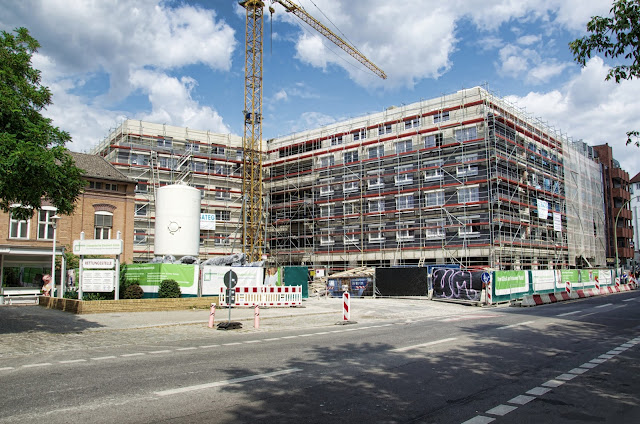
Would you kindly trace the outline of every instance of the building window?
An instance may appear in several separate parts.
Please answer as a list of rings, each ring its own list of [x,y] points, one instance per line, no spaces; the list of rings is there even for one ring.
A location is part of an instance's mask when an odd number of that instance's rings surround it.
[[[420,123],[420,118],[416,118],[418,117],[410,119],[404,121],[404,125],[405,129],[406,130],[419,127]]]
[[[10,232],[9,237],[16,239],[29,239],[29,221],[23,220],[17,220],[11,217],[10,222]]]
[[[465,187],[459,187],[457,191],[458,197],[458,203],[462,203],[477,202],[479,201],[479,186],[469,186]]]
[[[445,112],[440,112],[434,115],[433,117],[434,123],[438,123],[442,122],[447,121],[450,119],[449,111],[443,111]]]
[[[378,128],[378,133],[379,135],[383,135],[392,133],[392,124],[380,124]]]
[[[189,164],[191,165],[191,170],[197,172],[206,172],[206,164],[205,162],[193,161]]]
[[[227,200],[231,199],[231,193],[226,188],[218,187],[217,186],[216,191],[215,198],[218,200]]]
[[[328,218],[334,216],[335,214],[335,209],[334,205],[321,205],[320,208],[320,217],[324,218]]]
[[[102,190],[103,188],[103,183],[101,182],[89,181],[89,188],[91,189],[95,189]]]
[[[138,193],[147,193],[148,191],[148,181],[146,180],[138,180],[138,181],[135,187],[135,192]]]
[[[347,151],[349,152],[344,152],[344,156],[343,154],[344,159],[344,163],[348,163],[357,162],[358,160],[358,151]]]
[[[103,211],[96,211],[94,215],[94,239],[110,239],[111,234],[111,230],[113,226],[113,214],[109,212]]]
[[[370,199],[368,202],[368,210],[370,213],[379,212],[383,212],[385,209],[385,200],[383,199]]]
[[[335,165],[335,159],[333,155],[330,156],[326,156],[319,158],[319,165],[322,169],[323,168],[329,167]]]
[[[460,225],[458,233],[459,237],[478,237],[480,233],[477,228],[474,224],[478,224],[480,220],[478,216],[466,216],[468,217],[459,218]]]
[[[334,136],[332,137],[331,138],[331,146],[343,144],[343,136]]]
[[[131,164],[134,165],[140,165],[145,166],[149,165],[149,157],[145,155],[141,154],[136,154],[132,153],[131,156]]]
[[[330,196],[334,194],[334,190],[332,184],[332,183],[334,179],[332,178],[328,178],[330,179],[323,179],[318,181],[320,185],[319,189],[320,193],[320,196]]]
[[[397,209],[399,210],[408,209],[413,209],[414,205],[414,196],[413,194],[409,194],[407,195],[403,195],[396,198]]]
[[[343,188],[344,193],[357,192],[359,189],[359,183],[356,181],[351,181],[353,182],[348,182],[344,183]]]
[[[218,246],[226,246],[231,244],[230,237],[223,234],[215,234],[214,237],[214,244]]]
[[[427,220],[425,223],[426,227],[425,232],[425,237],[428,239],[441,239],[445,238],[445,231],[444,226],[446,221],[442,219],[436,220]]]
[[[211,154],[216,156],[220,156],[224,157],[225,155],[225,148],[223,147],[216,146],[212,145],[211,148]]]
[[[171,169],[175,169],[177,165],[177,159],[168,157],[159,157],[158,160],[159,166],[162,168]]]
[[[329,233],[329,230],[323,230],[320,237],[320,244],[323,245],[333,245],[335,242],[333,235]]]
[[[360,129],[353,133],[353,140],[356,141],[366,139],[366,129],[362,128],[364,129]]]
[[[412,141],[410,140],[405,140],[401,141],[398,141],[395,146],[396,152],[396,154],[399,154],[407,152],[412,150]]]
[[[344,229],[345,233],[343,239],[344,244],[346,245],[353,244],[357,244],[359,243],[359,239],[358,235],[354,234],[358,231],[358,227],[345,227]]]
[[[478,175],[478,168],[477,166],[469,165],[461,165],[457,167],[456,172],[457,176],[473,176]]]
[[[396,231],[396,240],[400,242],[413,241],[414,239],[413,230],[410,229],[410,225],[413,223],[398,223]]]
[[[380,146],[375,146],[368,149],[368,155],[369,159],[373,159],[378,158],[384,156],[384,146],[382,145],[378,145]]]
[[[384,187],[384,182],[383,177],[378,175],[372,178],[368,179],[367,183],[368,187],[369,190],[376,189],[380,189]]]
[[[397,186],[409,184],[413,183],[413,165],[404,165],[402,166],[396,167],[395,184]]]
[[[370,225],[369,227],[368,242],[373,244],[377,244],[384,243],[385,241],[384,229],[384,225],[375,225],[377,226]]]
[[[135,216],[147,216],[148,210],[148,205],[146,204],[142,205],[136,205],[135,214]]]
[[[352,202],[345,202],[343,205],[344,214],[347,215],[356,214],[359,212],[358,207],[358,203],[354,201],[350,201]]]
[[[425,166],[428,168],[424,172],[424,177],[426,181],[434,180],[438,180],[443,178],[444,174],[443,170],[444,160],[437,160],[425,162]]]
[[[228,210],[215,210],[214,212],[216,221],[230,221],[230,211]]]
[[[438,134],[434,134],[428,135],[423,137],[424,147],[427,148],[440,147],[443,143],[443,135],[440,133],[436,133]]]
[[[194,142],[185,142],[184,147],[187,152],[191,151],[192,152],[199,152],[200,150],[200,145]]]
[[[43,207],[38,213],[38,239],[45,240],[53,240],[53,232],[54,230],[52,224],[51,217],[56,214],[56,208]]]
[[[134,244],[140,245],[141,244],[146,244],[147,240],[147,234],[146,230],[142,229],[135,229],[134,236]]]
[[[118,191],[118,186],[117,184],[109,183],[105,183],[105,190],[116,191]]]
[[[434,206],[440,206],[444,204],[444,190],[434,190],[430,191],[425,191],[425,206],[429,207]]]
[[[157,146],[160,147],[167,148],[171,148],[172,146],[172,138],[168,137],[159,136],[157,139]]]
[[[477,138],[477,131],[476,127],[468,127],[470,128],[465,128],[459,129],[454,131],[455,140],[458,142],[462,142],[472,140],[476,138]]]

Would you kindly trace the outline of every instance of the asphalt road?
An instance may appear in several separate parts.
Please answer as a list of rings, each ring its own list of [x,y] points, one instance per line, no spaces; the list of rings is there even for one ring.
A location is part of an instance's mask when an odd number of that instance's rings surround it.
[[[579,422],[640,423],[640,293],[636,291],[532,308],[479,308],[438,304],[438,313],[417,313],[385,319],[363,319],[352,325],[318,324],[266,331],[222,332],[177,326],[130,331],[138,340],[126,339],[127,329],[115,333],[127,341],[121,342],[115,336],[95,345],[86,341],[105,334],[77,329],[79,345],[74,347],[72,334],[47,335],[64,339],[65,348],[29,354],[15,354],[0,356],[0,423],[113,423],[292,422],[461,423],[556,423]],[[182,337],[167,337],[165,333],[181,331]]]

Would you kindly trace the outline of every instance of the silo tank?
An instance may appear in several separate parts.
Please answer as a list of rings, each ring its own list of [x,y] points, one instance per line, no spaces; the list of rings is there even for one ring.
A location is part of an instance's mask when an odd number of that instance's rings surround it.
[[[178,257],[187,256],[199,256],[201,193],[198,189],[186,185],[176,184],[160,187],[156,192],[156,208],[155,231],[154,254],[158,256],[171,255]]]

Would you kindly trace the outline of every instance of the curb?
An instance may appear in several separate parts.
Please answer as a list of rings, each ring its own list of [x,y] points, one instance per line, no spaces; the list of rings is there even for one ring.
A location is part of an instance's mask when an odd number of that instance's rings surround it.
[[[629,284],[625,284],[618,287],[608,286],[610,287],[603,287],[598,290],[594,288],[590,289],[572,291],[571,293],[563,292],[543,294],[525,295],[522,300],[521,306],[535,306],[582,298],[587,298],[589,297],[633,290],[633,286]]]

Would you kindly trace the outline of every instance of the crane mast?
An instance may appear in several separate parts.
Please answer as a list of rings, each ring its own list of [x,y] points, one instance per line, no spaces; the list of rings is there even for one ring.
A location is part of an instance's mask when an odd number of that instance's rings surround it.
[[[265,4],[264,0],[246,0],[238,2],[246,11],[245,46],[245,70],[243,152],[243,237],[244,252],[251,261],[261,260],[264,245],[265,215],[263,208],[262,140],[263,41],[263,12]],[[289,0],[272,0],[271,3],[278,3],[284,7],[286,11],[294,14],[357,60],[381,78],[386,79],[385,73],[357,50],[310,15],[303,9]]]

